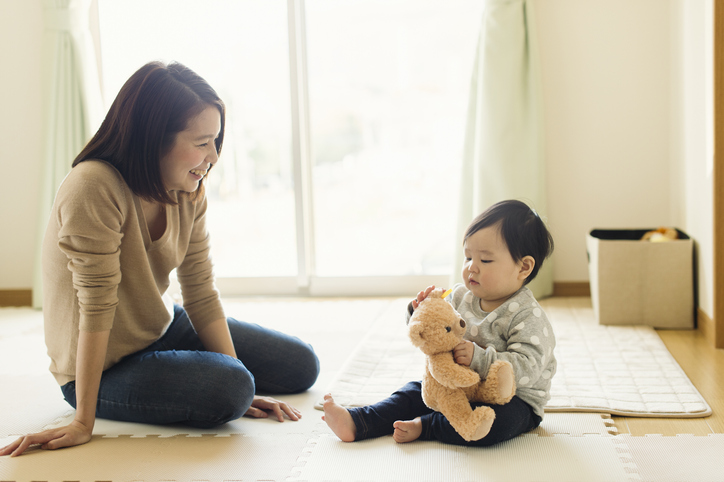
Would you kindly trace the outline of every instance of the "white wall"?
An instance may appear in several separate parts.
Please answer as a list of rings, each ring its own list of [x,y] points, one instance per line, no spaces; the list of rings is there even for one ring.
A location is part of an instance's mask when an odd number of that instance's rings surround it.
[[[712,63],[713,27],[712,0],[679,0],[678,11],[682,17],[680,37],[682,46],[680,80],[681,90],[680,105],[682,133],[680,149],[677,153],[683,166],[681,187],[684,200],[681,224],[696,241],[696,251],[698,264],[699,306],[713,319],[713,130],[713,67]]]
[[[558,281],[588,280],[585,234],[592,228],[640,228],[672,225],[682,229],[695,239],[699,282],[699,305],[711,316],[713,312],[713,282],[711,104],[711,26],[712,21],[711,0],[543,0],[536,4],[543,87],[548,173],[549,217],[556,243],[554,279]]]
[[[41,2],[37,0],[1,0],[0,6],[0,104],[2,111],[0,118],[0,131],[3,141],[0,151],[0,159],[4,180],[0,189],[0,231],[0,289],[26,289],[32,286],[33,268],[36,244],[38,202],[40,171],[42,125],[41,104],[41,49],[43,28]]]
[[[701,33],[706,19],[705,6],[712,0],[541,0],[535,5],[542,74],[548,172],[549,219],[556,241],[554,273],[555,281],[584,281],[588,279],[585,236],[591,228],[678,226],[696,238],[702,281],[700,304],[711,315],[711,187],[711,173],[706,162],[706,99],[702,97],[706,75]],[[8,135],[0,159],[8,178],[0,194],[3,234],[0,238],[0,289],[30,288],[37,230],[36,220],[41,148],[40,64],[42,17],[39,1],[5,0],[0,3],[0,46],[4,65],[0,83],[0,99],[5,115],[0,118],[0,131]],[[9,65],[17,75],[6,75]]]
[[[554,279],[562,281],[588,280],[585,236],[593,228],[640,228],[670,225],[674,222],[670,206],[671,186],[671,139],[677,135],[671,129],[673,60],[671,51],[672,11],[667,0],[547,0],[538,2],[536,7],[543,87],[548,177],[549,217],[555,240]]]

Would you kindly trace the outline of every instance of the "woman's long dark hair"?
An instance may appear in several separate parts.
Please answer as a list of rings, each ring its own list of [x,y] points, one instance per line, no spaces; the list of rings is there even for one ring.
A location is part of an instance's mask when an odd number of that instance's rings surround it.
[[[224,137],[225,117],[225,106],[212,87],[200,76],[180,63],[173,62],[167,65],[161,62],[150,62],[142,67],[131,76],[122,87],[97,132],[73,162],[73,167],[86,160],[99,159],[110,163],[119,171],[133,192],[144,199],[165,204],[175,204],[163,185],[160,169],[160,160],[172,147],[178,133],[186,129],[190,120],[209,106],[214,106],[220,111],[221,127],[219,135],[215,141],[217,153],[221,152]],[[192,199],[203,193],[203,181],[192,195]]]

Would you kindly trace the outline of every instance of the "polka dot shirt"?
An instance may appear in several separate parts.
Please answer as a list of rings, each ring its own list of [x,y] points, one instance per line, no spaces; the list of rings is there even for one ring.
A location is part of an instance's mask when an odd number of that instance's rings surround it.
[[[555,340],[552,328],[544,312],[529,289],[524,287],[491,313],[484,312],[480,306],[480,299],[476,297],[462,284],[453,286],[453,293],[446,298],[464,319],[467,325],[465,338],[476,343],[471,368],[480,374],[483,379],[487,375],[490,365],[497,360],[509,361],[513,367],[517,383],[517,396],[530,405],[539,416],[543,417],[543,408],[550,397],[551,380],[556,371],[556,362],[554,354]]]

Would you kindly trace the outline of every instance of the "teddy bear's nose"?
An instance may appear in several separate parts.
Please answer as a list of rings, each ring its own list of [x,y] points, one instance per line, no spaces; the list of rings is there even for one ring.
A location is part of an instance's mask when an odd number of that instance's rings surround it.
[[[460,326],[463,328],[465,328],[466,324],[464,320],[462,319],[460,319]]]

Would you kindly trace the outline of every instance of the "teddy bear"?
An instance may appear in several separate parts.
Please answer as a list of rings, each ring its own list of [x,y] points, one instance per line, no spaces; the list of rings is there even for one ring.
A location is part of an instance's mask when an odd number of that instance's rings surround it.
[[[641,239],[642,241],[661,242],[665,242],[674,240],[678,239],[678,232],[673,228],[664,227],[660,227],[654,230],[648,231],[643,235]]]
[[[443,414],[461,437],[467,441],[479,440],[488,434],[495,418],[495,413],[490,407],[482,406],[473,409],[469,402],[481,402],[499,405],[507,403],[513,398],[516,389],[513,368],[507,361],[499,360],[492,364],[485,380],[481,380],[479,374],[468,367],[457,364],[454,360],[452,351],[463,339],[466,329],[466,323],[449,303],[443,299],[443,290],[438,288],[432,291],[413,313],[408,324],[410,341],[426,355],[426,364],[422,384],[422,394],[424,403],[431,409]]]

